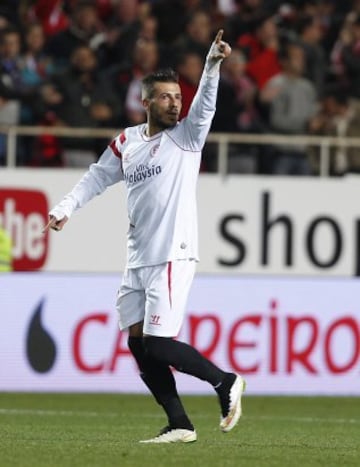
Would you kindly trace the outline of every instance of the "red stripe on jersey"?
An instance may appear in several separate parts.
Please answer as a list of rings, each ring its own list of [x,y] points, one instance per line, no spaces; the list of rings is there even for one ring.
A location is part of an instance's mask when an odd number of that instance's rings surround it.
[[[125,133],[121,133],[120,136],[120,138],[119,138],[122,145],[125,141],[126,139]]]
[[[113,152],[115,156],[121,159],[122,157],[122,156],[121,152],[117,149],[115,139],[110,143],[110,145],[109,146]]]
[[[172,307],[172,262],[168,262],[168,289],[169,297],[170,307]]]

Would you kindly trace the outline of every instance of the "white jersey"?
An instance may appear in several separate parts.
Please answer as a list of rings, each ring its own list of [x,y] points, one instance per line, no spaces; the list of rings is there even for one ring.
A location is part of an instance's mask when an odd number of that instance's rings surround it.
[[[150,137],[145,136],[146,124],[130,127],[114,139],[102,155],[97,163],[93,164],[74,188],[50,213],[59,219],[65,215],[69,218],[73,211],[81,207],[96,195],[101,193],[109,186],[123,179],[127,189],[127,205],[129,220],[127,246],[128,250],[127,267],[132,268],[156,265],[173,260],[190,259],[198,261],[198,238],[196,196],[196,184],[199,172],[201,154],[215,111],[219,74],[218,67],[210,73],[204,70],[197,92],[187,116],[174,126]]]

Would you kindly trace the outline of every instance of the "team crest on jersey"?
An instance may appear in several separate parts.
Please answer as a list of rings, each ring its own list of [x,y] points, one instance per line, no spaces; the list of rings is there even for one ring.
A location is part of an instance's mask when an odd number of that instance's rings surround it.
[[[157,144],[153,146],[150,151],[150,155],[151,157],[155,157],[156,154],[159,148],[160,144]]]

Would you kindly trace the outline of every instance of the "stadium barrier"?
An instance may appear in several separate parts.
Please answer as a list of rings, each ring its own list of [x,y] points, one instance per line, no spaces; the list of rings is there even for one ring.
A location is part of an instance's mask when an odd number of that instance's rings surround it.
[[[228,149],[230,144],[234,143],[248,145],[271,145],[301,147],[319,147],[319,176],[328,176],[330,164],[330,151],[332,147],[344,149],[351,147],[360,147],[360,137],[298,135],[258,134],[234,133],[215,133],[208,134],[207,143],[216,143],[218,146],[217,157],[217,172],[224,177],[228,174]],[[16,167],[16,158],[17,138],[20,136],[39,136],[44,134],[53,135],[62,138],[68,137],[75,138],[106,138],[110,139],[119,133],[119,129],[80,128],[41,126],[12,126],[0,125],[0,134],[6,135],[7,143],[7,150],[6,167]]]

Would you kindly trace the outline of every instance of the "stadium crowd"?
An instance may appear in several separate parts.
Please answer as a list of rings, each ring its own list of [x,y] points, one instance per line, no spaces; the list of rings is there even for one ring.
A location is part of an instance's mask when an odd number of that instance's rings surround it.
[[[360,0],[290,0],[286,2],[273,0],[0,0],[0,125],[36,125],[99,128],[121,128],[146,121],[141,102],[140,89],[142,76],[160,67],[172,67],[178,71],[183,97],[182,116],[186,115],[199,82],[205,56],[217,30],[223,27],[225,40],[232,45],[233,54],[222,64],[217,111],[210,131],[216,132],[333,135],[360,136]],[[229,171],[241,173],[287,174],[311,175],[318,172],[317,148],[294,146],[285,147],[230,144]],[[60,138],[45,134],[37,137],[20,137],[17,148],[17,164],[27,166],[69,166],[96,159],[108,141],[97,138]],[[360,171],[360,149],[331,149],[331,174],[336,175]],[[216,147],[207,143],[202,170],[213,172]],[[5,164],[6,136],[0,133],[0,166]]]

